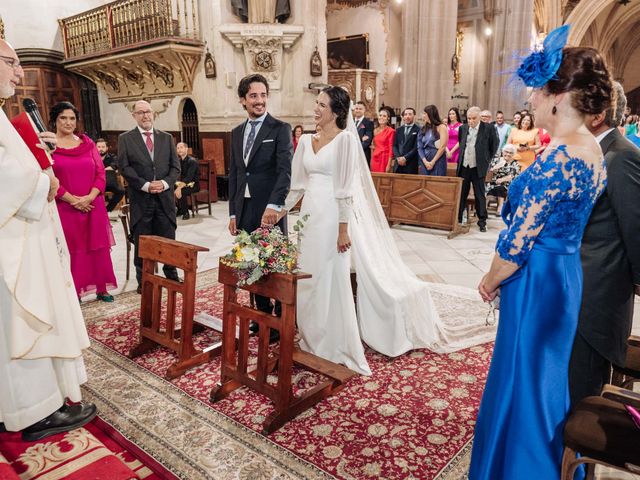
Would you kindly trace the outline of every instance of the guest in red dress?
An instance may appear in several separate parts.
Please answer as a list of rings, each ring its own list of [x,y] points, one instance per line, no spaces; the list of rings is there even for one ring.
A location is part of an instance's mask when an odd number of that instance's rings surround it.
[[[390,126],[390,122],[392,114],[388,108],[381,107],[378,113],[378,125],[374,130],[374,135],[371,147],[372,152],[371,163],[371,171],[381,173],[392,172],[393,149],[393,145],[395,137],[395,129]]]
[[[303,127],[302,125],[296,125],[293,129],[292,134],[292,138],[294,153],[297,148],[298,144],[300,138],[304,132]]]
[[[69,102],[59,102],[50,111],[51,126],[57,137],[57,147],[52,156],[54,160],[53,170],[60,183],[56,198],[57,207],[70,254],[72,274],[78,298],[95,291],[99,300],[112,303],[113,297],[108,293],[108,289],[116,288],[117,284],[110,255],[110,249],[115,243],[107,213],[103,194],[105,187],[105,171],[101,157],[93,141],[83,133],[78,136],[74,133],[77,125],[78,110]]]

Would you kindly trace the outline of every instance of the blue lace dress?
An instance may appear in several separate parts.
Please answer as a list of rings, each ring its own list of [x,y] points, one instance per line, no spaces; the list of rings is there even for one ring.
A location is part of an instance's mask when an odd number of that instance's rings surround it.
[[[546,158],[536,162],[512,182],[502,215],[508,227],[500,234],[496,249],[500,258],[516,263],[520,268],[501,285],[500,320],[492,361],[477,421],[469,476],[471,480],[514,480],[524,478],[559,479],[563,444],[563,428],[570,406],[568,388],[568,366],[579,314],[582,285],[582,272],[579,253],[582,235],[594,203],[605,187],[606,175],[603,160],[595,165],[570,157],[564,145],[549,151]]]

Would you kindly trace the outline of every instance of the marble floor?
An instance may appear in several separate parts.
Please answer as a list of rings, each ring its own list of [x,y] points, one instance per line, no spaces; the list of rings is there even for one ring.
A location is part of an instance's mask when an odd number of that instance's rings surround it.
[[[481,233],[475,225],[468,234],[458,236],[450,240],[447,239],[447,232],[408,226],[398,226],[393,228],[393,233],[405,262],[416,274],[429,281],[460,285],[476,288],[482,276],[489,268],[498,234],[504,226],[501,219],[490,216],[487,233]],[[198,257],[198,270],[202,271],[217,267],[219,257],[229,252],[234,238],[227,232],[228,214],[228,202],[212,203],[212,216],[207,215],[203,210],[197,217],[184,221],[178,218],[177,240],[207,247],[210,251],[200,253]],[[112,293],[134,290],[137,286],[133,264],[131,266],[131,278],[126,281],[126,245],[122,225],[115,215],[112,223],[116,244],[112,251],[112,257],[119,288]],[[640,480],[640,476],[633,476],[602,469],[597,476],[601,480]],[[633,333],[640,335],[640,299],[636,298]],[[87,297],[84,301],[89,301],[93,298]]]

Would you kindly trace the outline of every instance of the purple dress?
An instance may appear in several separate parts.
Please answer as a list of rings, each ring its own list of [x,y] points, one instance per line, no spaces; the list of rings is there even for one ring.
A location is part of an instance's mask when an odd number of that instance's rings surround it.
[[[449,138],[447,145],[447,149],[451,150],[459,141],[459,129],[462,124],[457,121],[456,123],[447,125]],[[457,164],[459,156],[459,147],[447,161],[449,163]]]
[[[95,207],[88,213],[82,212],[60,198],[67,192],[77,196],[88,195],[94,187],[103,192],[105,188],[105,171],[101,158],[93,141],[85,135],[81,135],[81,144],[76,147],[68,149],[58,147],[52,155],[54,160],[53,171],[61,183],[55,198],[61,222],[70,254],[72,274],[78,296],[94,292],[101,293],[117,287],[117,284],[110,255],[110,249],[115,243],[106,208],[103,195],[99,194],[91,204]]]

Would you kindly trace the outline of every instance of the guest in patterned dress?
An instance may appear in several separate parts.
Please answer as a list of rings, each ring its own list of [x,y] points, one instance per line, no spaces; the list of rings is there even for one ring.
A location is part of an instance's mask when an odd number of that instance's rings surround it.
[[[502,156],[494,159],[490,167],[488,176],[489,178],[487,189],[487,197],[492,197],[497,199],[498,203],[498,216],[502,210],[503,203],[507,196],[509,187],[511,183],[520,172],[520,167],[514,156],[516,149],[515,145],[507,144],[502,149]]]
[[[569,26],[563,26],[547,35],[543,49],[526,58],[518,73],[525,84],[534,88],[530,101],[540,125],[550,132],[552,141],[542,157],[512,182],[502,215],[508,227],[500,234],[491,268],[479,283],[479,292],[485,301],[493,301],[501,293],[499,326],[489,373],[477,420],[469,476],[470,480],[518,479],[522,478],[559,479],[563,447],[563,429],[570,407],[568,380],[568,366],[577,326],[582,294],[581,239],[593,206],[605,187],[606,173],[602,150],[585,125],[587,115],[600,113],[610,106],[612,94],[612,83],[603,58],[595,49],[584,47],[564,48]]]
[[[459,111],[457,107],[452,107],[449,111],[447,121],[448,140],[446,150],[447,163],[453,164],[457,165],[459,157],[459,129],[462,124]]]
[[[378,125],[374,130],[374,135],[371,147],[372,154],[371,159],[371,172],[383,173],[392,171],[393,153],[393,145],[395,137],[395,129],[390,126],[392,114],[388,108],[381,107],[378,113]]]

